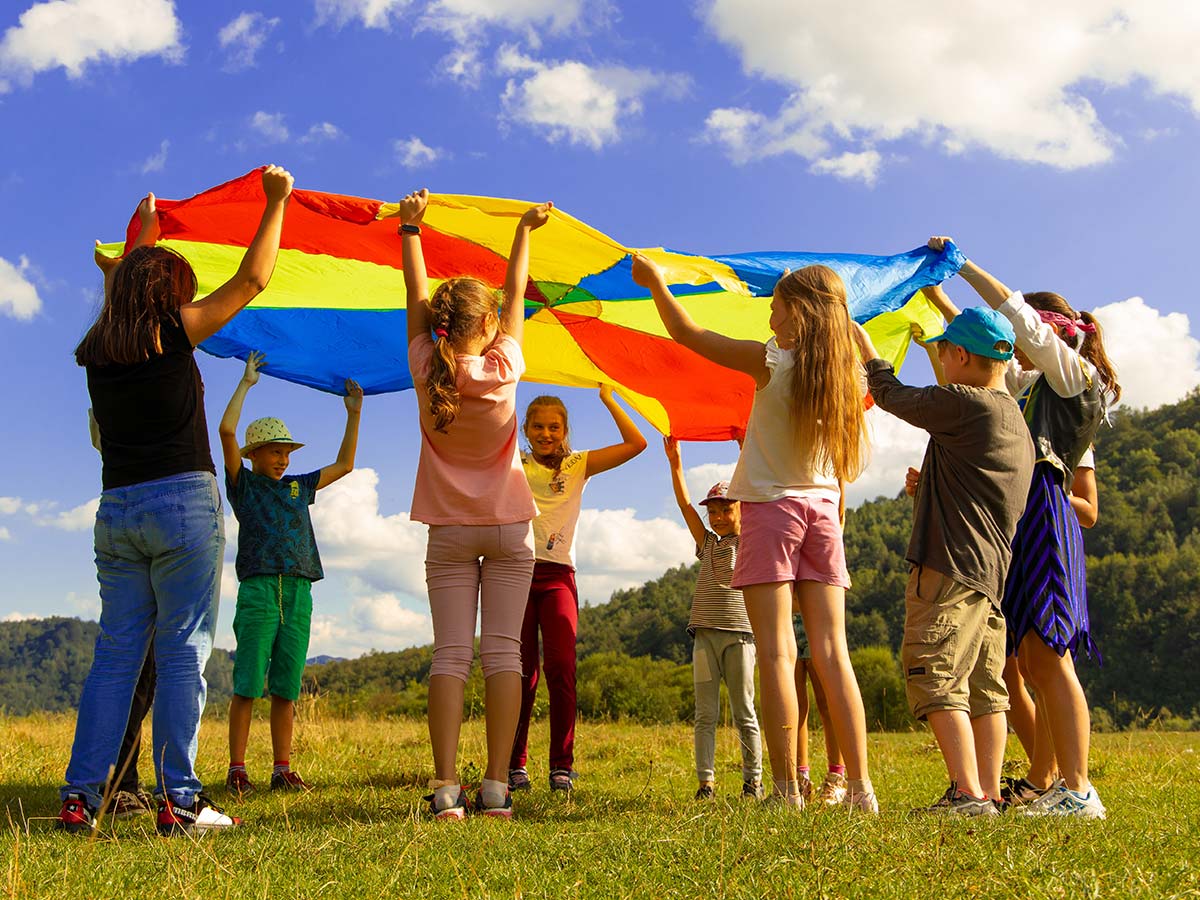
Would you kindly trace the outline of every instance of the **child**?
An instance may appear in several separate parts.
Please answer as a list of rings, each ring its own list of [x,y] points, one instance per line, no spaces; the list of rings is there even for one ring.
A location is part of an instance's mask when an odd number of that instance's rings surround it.
[[[906,557],[913,566],[906,591],[906,614],[901,656],[909,702],[915,717],[929,721],[946,764],[951,784],[940,800],[926,811],[969,816],[996,815],[1005,742],[1008,698],[1003,679],[1005,629],[1000,607],[1011,544],[1033,467],[1033,449],[1018,406],[1004,387],[1008,360],[1012,358],[1015,336],[1007,321],[995,311],[975,307],[958,315],[940,336],[932,337],[947,384],[923,388],[902,386],[860,326],[855,331],[876,405],[931,434],[916,491],[912,533]]]
[[[458,778],[456,761],[466,683],[473,659],[476,615],[481,611],[480,655],[485,677],[487,764],[474,808],[483,815],[510,819],[513,810],[506,776],[521,706],[521,632],[534,566],[532,519],[539,513],[520,463],[515,399],[517,383],[525,368],[521,348],[531,231],[547,223],[552,204],[533,207],[519,221],[512,245],[499,315],[495,291],[473,277],[442,281],[430,298],[419,230],[430,195],[424,190],[408,195],[398,204],[406,293],[409,363],[417,391],[421,444],[411,517],[430,526],[425,569],[435,636],[428,705],[429,727],[435,773],[428,802],[436,820],[463,820],[468,800]]]
[[[670,465],[674,495],[694,541],[700,564],[687,631],[693,636],[693,672],[695,697],[694,748],[698,785],[695,800],[711,799],[715,793],[715,737],[720,705],[720,682],[725,681],[734,722],[739,732],[742,751],[743,798],[761,798],[761,742],[754,702],[755,642],[741,591],[730,586],[738,550],[740,526],[740,503],[728,498],[729,482],[718,482],[699,504],[706,507],[711,530],[707,529],[690,502],[677,441],[667,436],[663,444]]]
[[[802,807],[794,750],[798,713],[794,676],[796,648],[791,616],[794,587],[813,648],[813,662],[830,697],[833,723],[848,764],[849,786],[845,804],[874,814],[879,809],[867,769],[865,713],[845,641],[845,590],[849,582],[838,512],[840,482],[852,480],[860,472],[866,452],[863,400],[844,286],[834,270],[814,265],[787,274],[777,282],[771,303],[769,325],[775,336],[766,343],[733,339],[699,327],[673,297],[656,263],[638,254],[631,265],[634,281],[650,290],[670,337],[709,360],[751,376],[757,389],[743,446],[728,495],[741,501],[742,526],[739,553],[731,587],[742,589],[756,644],[763,697],[763,721],[774,780],[774,797],[795,808]]]
[[[522,467],[540,512],[533,522],[536,561],[522,629],[522,703],[508,771],[509,790],[528,790],[527,753],[528,730],[538,682],[538,632],[540,627],[550,709],[550,734],[549,783],[551,790],[570,791],[577,775],[573,768],[574,728],[576,713],[576,639],[578,620],[578,594],[575,582],[574,535],[585,485],[590,477],[621,465],[644,450],[647,443],[631,419],[616,402],[610,386],[600,388],[600,398],[612,416],[622,439],[621,443],[591,451],[571,452],[567,409],[557,396],[538,396],[527,407],[524,430],[530,452],[521,454]]]
[[[1018,805],[1030,803],[1044,795],[1058,778],[1057,765],[1048,731],[1037,740],[1038,729],[1046,729],[1045,713],[1039,720],[1037,703],[1029,694],[1015,653],[1011,653],[1006,660],[1004,673],[1010,696],[1010,722],[1029,760],[1029,770],[1025,776],[1015,778],[1005,777],[1002,797],[1006,803]],[[1081,528],[1092,528],[1098,519],[1098,496],[1095,475],[1094,448],[1088,448],[1075,470],[1069,499]]]
[[[227,790],[240,797],[256,789],[248,776],[245,761],[254,700],[262,696],[265,677],[271,700],[270,724],[274,765],[269,787],[273,790],[305,790],[309,787],[290,766],[295,702],[299,695],[310,635],[313,582],[324,577],[308,511],[317,492],[353,471],[363,394],[356,382],[346,380],[346,428],[336,462],[302,476],[285,474],[292,451],[302,447],[278,418],[259,418],[246,427],[246,446],[238,448],[236,432],[246,394],[258,381],[265,358],[252,352],[219,426],[225,469],[227,495],[239,525],[236,565],[239,587],[233,628],[237,643],[229,717],[230,761],[226,781]],[[252,461],[249,470],[242,465],[243,457]]]
[[[1090,632],[1082,535],[1067,492],[1068,482],[1093,439],[1109,405],[1119,400],[1121,389],[1104,349],[1100,328],[1090,313],[1076,313],[1061,295],[1045,292],[1022,296],[968,260],[959,272],[984,300],[1012,323],[1017,339],[1016,366],[1009,367],[1008,387],[1021,405],[1036,447],[1036,464],[1026,506],[1013,543],[1013,558],[1005,588],[1004,613],[1022,669],[1038,697],[1045,729],[1038,728],[1035,739],[1049,739],[1061,776],[1045,794],[1022,809],[1025,814],[1104,818],[1107,813],[1087,775],[1090,722],[1086,699],[1075,672],[1073,657],[1081,646],[1091,654],[1097,652]],[[928,244],[939,251],[948,239],[934,236]]]
[[[813,789],[810,773],[809,738],[808,721],[810,710],[808,685],[811,684],[813,697],[822,725],[822,732],[826,751],[827,771],[818,794],[819,802],[827,808],[840,805],[846,794],[845,766],[830,717],[828,705],[819,677],[812,664],[811,651],[802,619],[798,614],[798,606],[794,606],[793,622],[797,644],[797,655],[795,677],[798,705],[798,722],[796,748],[797,768],[801,794],[806,804],[811,800]]]

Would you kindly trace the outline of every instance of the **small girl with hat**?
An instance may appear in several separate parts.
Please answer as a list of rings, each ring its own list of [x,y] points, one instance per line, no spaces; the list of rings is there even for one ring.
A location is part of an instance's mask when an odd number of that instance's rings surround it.
[[[309,644],[312,607],[311,583],[324,577],[309,512],[317,491],[353,471],[363,394],[361,387],[352,380],[345,381],[347,424],[336,462],[301,476],[286,473],[291,452],[301,447],[280,419],[268,417],[255,420],[246,428],[245,445],[239,448],[236,431],[246,393],[256,383],[265,360],[260,353],[251,353],[242,377],[218,427],[225,462],[227,495],[239,525],[236,567],[239,586],[233,629],[237,643],[229,718],[230,763],[225,786],[239,798],[255,789],[247,774],[245,762],[253,702],[262,696],[265,678],[271,699],[270,725],[275,766],[269,783],[272,790],[305,790],[309,787],[290,766],[295,701],[298,697]],[[244,467],[242,458],[250,459],[251,468]]]
[[[699,504],[707,508],[708,528],[691,504],[684,477],[677,439],[668,436],[664,441],[675,497],[695,544],[700,564],[687,631],[693,636],[693,671],[695,698],[694,747],[698,786],[696,800],[709,800],[715,795],[715,738],[720,709],[720,683],[725,680],[732,716],[740,736],[744,798],[755,800],[761,798],[761,740],[754,702],[754,677],[757,650],[741,591],[730,586],[738,551],[740,527],[740,503],[728,497],[729,482],[717,482]]]

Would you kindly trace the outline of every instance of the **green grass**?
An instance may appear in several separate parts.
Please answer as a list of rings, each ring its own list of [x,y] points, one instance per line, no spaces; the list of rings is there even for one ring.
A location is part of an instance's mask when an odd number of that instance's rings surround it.
[[[578,768],[584,773],[572,798],[549,794],[544,775],[546,723],[534,725],[533,792],[517,798],[515,820],[432,823],[420,798],[431,769],[424,723],[323,718],[311,708],[298,726],[295,761],[316,791],[302,796],[259,794],[237,804],[224,797],[225,722],[206,720],[201,738],[201,774],[214,785],[213,798],[247,820],[244,828],[199,839],[155,837],[152,816],[106,825],[100,840],[55,833],[57,792],[73,734],[72,716],[0,719],[0,800],[6,808],[2,891],[17,897],[297,898],[318,897],[900,897],[1200,897],[1200,878],[1195,863],[1200,828],[1199,735],[1154,732],[1096,735],[1092,753],[1093,777],[1110,812],[1105,823],[1007,818],[979,822],[910,817],[907,809],[933,801],[944,788],[944,768],[927,734],[871,735],[872,774],[883,808],[878,819],[834,812],[787,813],[738,802],[740,773],[734,733],[724,728],[719,738],[718,802],[694,804],[690,728],[581,723],[577,731]],[[266,724],[256,720],[251,740],[250,775],[265,786],[271,762]],[[464,728],[463,764],[483,764],[482,725],[473,721]],[[1014,771],[1021,752],[1013,741]]]

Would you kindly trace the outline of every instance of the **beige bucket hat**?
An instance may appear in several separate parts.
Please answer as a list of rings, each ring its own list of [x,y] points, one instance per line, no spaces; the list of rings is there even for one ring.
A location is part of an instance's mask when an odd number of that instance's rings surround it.
[[[244,459],[254,450],[264,445],[272,443],[286,443],[291,444],[293,450],[303,447],[303,443],[295,441],[283,421],[273,417],[265,417],[253,421],[247,426],[245,434],[245,444],[239,452]]]

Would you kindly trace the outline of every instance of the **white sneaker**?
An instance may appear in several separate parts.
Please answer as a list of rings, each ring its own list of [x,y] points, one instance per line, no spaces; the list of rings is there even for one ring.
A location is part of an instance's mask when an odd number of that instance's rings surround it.
[[[1070,790],[1061,778],[1041,797],[1034,801],[1017,809],[1016,814],[1027,816],[1068,816],[1089,819],[1106,819],[1106,811],[1093,785],[1089,784],[1087,791],[1082,793]]]
[[[845,798],[847,791],[847,780],[843,774],[828,771],[820,789],[819,798],[821,804],[827,807],[835,807],[841,804]]]
[[[874,791],[867,793],[852,793],[848,791],[842,801],[842,805],[854,810],[874,815],[879,814],[879,805]]]
[[[164,836],[202,831],[231,828],[243,824],[240,818],[227,815],[221,808],[216,806],[203,794],[198,794],[192,806],[188,807],[181,806],[168,799],[160,801],[157,820],[157,831]]]

